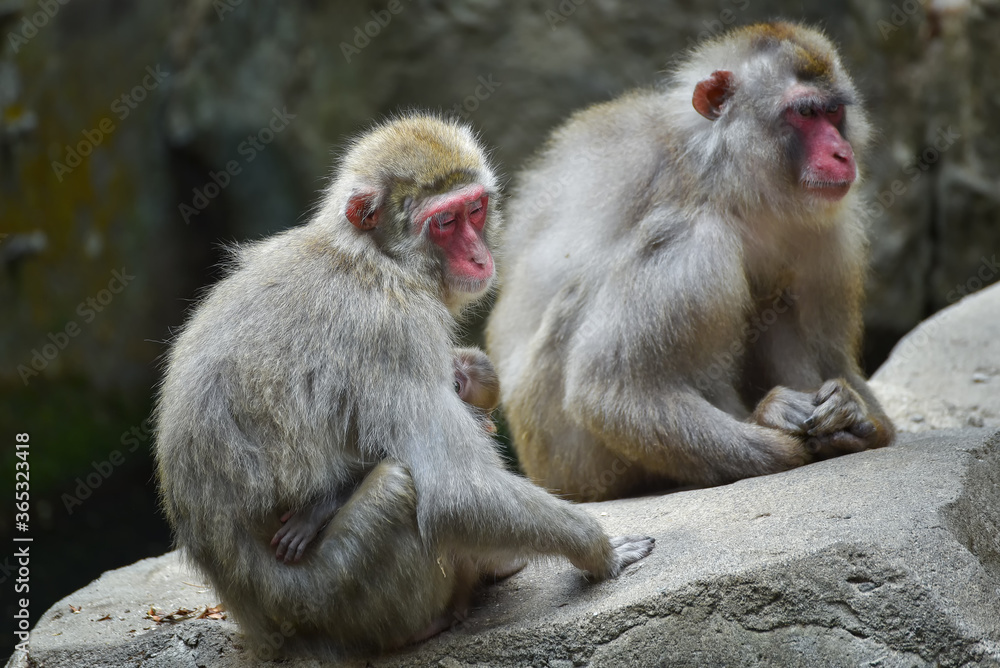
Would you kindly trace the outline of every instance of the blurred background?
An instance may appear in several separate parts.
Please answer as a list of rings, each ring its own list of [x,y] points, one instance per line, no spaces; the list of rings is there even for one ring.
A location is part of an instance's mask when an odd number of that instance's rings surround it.
[[[32,622],[53,603],[110,569],[169,550],[170,535],[157,505],[148,418],[167,341],[200,291],[219,277],[220,243],[258,238],[304,221],[324,184],[337,146],[381,116],[412,107],[436,109],[478,127],[505,173],[513,174],[569,112],[636,86],[650,85],[687,47],[732,26],[781,17],[821,26],[834,38],[868,103],[880,135],[866,162],[871,211],[872,260],[866,315],[865,365],[873,372],[900,336],[933,312],[1000,278],[1000,132],[990,126],[1000,120],[1000,0],[804,0],[685,0],[633,3],[617,0],[382,0],[346,2],[255,0],[0,0],[0,463],[0,538],[3,643],[11,637],[16,567],[12,534],[32,536],[30,594]],[[17,433],[30,433],[30,525],[26,534],[15,530],[15,437]]]

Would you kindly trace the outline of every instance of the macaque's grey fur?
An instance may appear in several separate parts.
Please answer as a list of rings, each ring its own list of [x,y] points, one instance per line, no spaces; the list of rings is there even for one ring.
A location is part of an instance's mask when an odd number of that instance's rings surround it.
[[[522,558],[561,554],[597,578],[611,577],[653,548],[651,538],[610,539],[588,513],[505,471],[491,438],[454,390],[455,312],[482,295],[457,292],[441,256],[406,213],[422,195],[436,195],[463,184],[480,183],[491,196],[485,235],[488,244],[501,223],[497,179],[473,133],[463,125],[413,113],[387,122],[362,135],[348,150],[318,212],[309,223],[237,250],[231,270],[196,308],[171,349],[156,414],[156,453],[163,504],[180,546],[206,574],[252,645],[261,650],[378,650],[418,640],[446,627],[465,607],[470,589],[481,578]],[[357,488],[296,564],[278,562],[270,544],[283,514]],[[344,217],[349,197],[360,189],[377,193],[378,228],[362,232]]]
[[[501,380],[501,397],[520,462],[531,479],[568,499],[589,500],[613,498],[680,484],[710,485],[787,469],[823,456],[888,444],[894,430],[862,377],[857,361],[866,263],[865,208],[856,183],[838,203],[806,196],[800,183],[802,150],[781,115],[800,72],[806,72],[817,103],[848,105],[843,135],[858,153],[865,151],[871,131],[854,86],[830,41],[816,30],[780,22],[739,29],[695,49],[664,87],[637,91],[577,113],[553,135],[536,160],[520,174],[509,207],[500,295],[487,329],[488,350]],[[732,74],[735,84],[717,121],[700,114],[691,103],[696,86],[719,69]]]

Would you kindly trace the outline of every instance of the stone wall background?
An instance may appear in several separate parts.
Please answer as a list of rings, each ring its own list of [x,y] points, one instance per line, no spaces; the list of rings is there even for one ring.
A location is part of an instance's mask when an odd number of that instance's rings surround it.
[[[632,2],[601,0],[285,2],[274,0],[187,0],[180,2],[121,0],[0,0],[0,417],[6,436],[27,430],[32,437],[32,533],[52,539],[37,558],[37,612],[104,570],[165,551],[169,540],[156,506],[149,456],[148,413],[164,342],[181,322],[190,300],[219,274],[220,242],[256,238],[304,220],[343,140],[385,114],[416,106],[458,114],[479,128],[506,174],[513,174],[570,111],[649,83],[692,43],[734,25],[781,17],[822,25],[837,42],[870,107],[881,136],[868,158],[866,188],[873,194],[872,267],[868,291],[866,360],[874,367],[899,337],[933,312],[1000,277],[1000,135],[993,126],[1000,114],[1000,0],[911,0],[873,3],[862,0],[749,0]],[[13,471],[13,448],[2,448],[3,471]],[[10,533],[11,512],[0,513],[0,532]]]

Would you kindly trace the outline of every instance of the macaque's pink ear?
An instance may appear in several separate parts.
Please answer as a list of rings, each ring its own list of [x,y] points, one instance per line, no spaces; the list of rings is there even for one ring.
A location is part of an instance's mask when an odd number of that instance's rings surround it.
[[[377,226],[380,211],[376,205],[376,193],[372,191],[363,191],[351,195],[346,208],[345,214],[349,221],[356,227],[365,231],[373,229]]]
[[[724,106],[733,92],[733,75],[731,71],[717,70],[707,78],[702,80],[696,85],[692,101],[695,109],[704,117],[713,121],[720,117]]]

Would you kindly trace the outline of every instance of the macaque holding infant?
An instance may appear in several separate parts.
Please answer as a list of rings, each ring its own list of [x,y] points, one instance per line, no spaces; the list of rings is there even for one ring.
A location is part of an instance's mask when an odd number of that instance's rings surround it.
[[[497,432],[490,415],[499,403],[499,382],[494,369],[485,353],[475,348],[457,348],[453,350],[455,370],[455,390],[459,397],[473,408],[485,431],[492,434]],[[296,562],[302,557],[306,548],[350,496],[353,488],[346,488],[338,494],[324,497],[318,503],[297,511],[288,510],[281,518],[282,526],[271,541],[271,546],[276,548],[276,557],[288,563]]]
[[[497,371],[480,350],[454,348],[457,314],[492,290],[501,220],[498,179],[474,133],[461,124],[414,112],[375,126],[351,144],[312,221],[237,251],[232,271],[200,302],[171,349],[156,413],[156,454],[164,507],[179,544],[209,578],[253,646],[277,635],[288,652],[377,652],[426,639],[465,614],[478,584],[512,573],[529,559],[561,555],[595,579],[612,578],[653,550],[653,538],[637,535],[609,537],[590,513],[505,470],[491,437],[491,414],[500,393],[522,467],[537,484],[575,501],[614,498],[681,484],[710,485],[783,470],[820,458],[889,444],[895,432],[857,367],[865,246],[856,157],[871,134],[857,94],[831,42],[817,31],[783,22],[742,28],[695,49],[664,88],[635,92],[575,114],[517,181],[504,248],[503,288],[488,326],[488,346]]]
[[[467,126],[428,115],[408,114],[380,125],[359,137],[346,153],[315,217],[308,223],[238,250],[231,273],[209,290],[172,346],[157,408],[157,463],[163,503],[181,548],[206,574],[253,647],[278,637],[285,653],[375,652],[419,641],[443,630],[466,614],[477,585],[510,574],[532,558],[561,555],[596,580],[611,578],[652,551],[654,539],[644,536],[609,537],[588,511],[553,496],[505,468],[484,422],[495,401],[495,377],[486,357],[453,348],[457,313],[489,292],[496,278],[492,251],[501,221],[498,181],[482,147]]]

